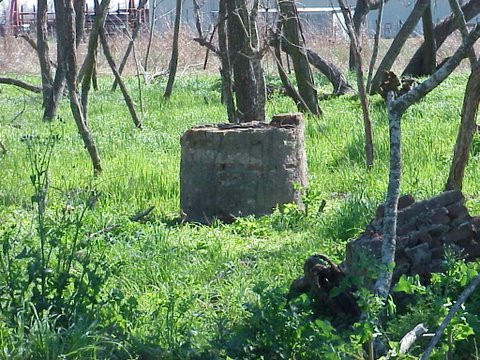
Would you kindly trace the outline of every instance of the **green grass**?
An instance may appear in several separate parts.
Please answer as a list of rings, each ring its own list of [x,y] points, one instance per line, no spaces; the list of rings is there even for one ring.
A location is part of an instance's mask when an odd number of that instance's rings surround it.
[[[122,226],[104,237],[102,246],[110,263],[118,270],[105,287],[104,299],[120,293],[118,300],[105,308],[97,325],[107,338],[93,337],[84,344],[62,345],[64,355],[76,349],[88,349],[71,353],[67,358],[105,356],[92,347],[102,348],[111,342],[121,345],[115,356],[154,358],[224,358],[242,324],[248,324],[252,317],[245,304],[262,304],[275,291],[285,294],[292,280],[302,273],[303,260],[313,253],[325,253],[337,262],[342,260],[346,241],[360,233],[385,195],[388,173],[388,127],[384,103],[380,97],[371,97],[375,150],[375,167],[369,172],[364,166],[362,114],[356,97],[341,97],[322,102],[324,117],[307,119],[307,151],[309,171],[309,215],[275,213],[257,220],[248,218],[229,225],[217,223],[210,226],[178,225],[175,221],[179,213],[179,182],[180,138],[183,132],[194,125],[225,121],[227,113],[219,101],[217,78],[198,75],[178,78],[172,99],[165,103],[162,98],[163,83],[143,87],[144,130],[135,129],[120,94],[109,92],[110,79],[100,79],[100,91],[92,93],[89,111],[89,125],[99,149],[105,171],[95,179],[89,159],[78,135],[66,101],[61,105],[60,120],[48,125],[41,121],[41,98],[7,87],[0,88],[0,138],[8,150],[6,156],[0,156],[0,221],[18,221],[28,228],[32,214],[30,168],[26,145],[21,140],[25,135],[44,136],[53,133],[59,135],[50,169],[51,189],[49,203],[53,208],[62,208],[77,190],[96,188],[101,194],[98,204],[86,221],[87,231],[94,232],[114,223]],[[418,200],[438,194],[446,181],[458,125],[466,77],[460,76],[448,80],[424,100],[413,106],[403,118],[403,172],[402,193],[412,193]],[[478,154],[474,154],[466,173],[464,191],[473,214],[480,212],[480,195]],[[267,114],[296,111],[290,99],[277,96],[268,102]],[[154,205],[155,211],[146,224],[131,223],[127,217]],[[12,348],[21,336],[10,328],[11,337],[2,337],[0,327],[0,348]],[[33,359],[43,351],[24,338],[23,344]],[[131,78],[128,84],[137,103],[136,82]],[[105,319],[114,319],[115,329],[105,329]],[[327,204],[323,212],[316,212],[323,199]],[[256,291],[264,283],[267,290]]]

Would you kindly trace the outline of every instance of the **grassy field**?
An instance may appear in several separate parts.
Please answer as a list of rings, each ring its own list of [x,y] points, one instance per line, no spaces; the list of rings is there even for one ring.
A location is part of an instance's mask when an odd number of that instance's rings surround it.
[[[71,320],[61,325],[54,313],[36,314],[29,300],[30,287],[20,296],[22,311],[7,319],[7,311],[0,318],[0,358],[36,359],[73,358],[206,358],[361,358],[362,350],[356,329],[335,330],[325,321],[313,321],[301,303],[287,308],[284,297],[292,280],[302,273],[303,261],[312,253],[325,253],[338,263],[343,258],[346,241],[359,234],[373,216],[376,206],[384,200],[388,173],[388,127],[384,102],[380,97],[371,97],[376,164],[369,172],[364,166],[362,114],[356,97],[335,98],[322,102],[324,117],[307,119],[307,151],[310,183],[305,200],[309,205],[308,214],[301,213],[293,208],[258,219],[246,218],[229,225],[217,223],[210,226],[178,224],[180,135],[193,125],[226,121],[225,111],[219,101],[218,78],[191,74],[179,79],[170,102],[162,100],[163,82],[142,87],[144,130],[135,129],[119,92],[110,93],[110,79],[101,78],[99,91],[93,93],[90,101],[89,126],[100,150],[104,172],[94,179],[90,163],[65,101],[58,120],[50,124],[41,122],[41,97],[6,87],[0,87],[0,139],[9,151],[0,158],[0,238],[11,253],[20,254],[24,242],[36,242],[38,226],[32,195],[32,158],[46,149],[45,139],[55,138],[49,170],[49,190],[46,214],[49,223],[58,225],[65,212],[82,212],[82,199],[93,190],[100,195],[96,206],[85,212],[79,232],[82,239],[110,225],[119,225],[114,230],[93,238],[91,257],[97,259],[104,276],[98,292],[91,296],[97,306],[92,305],[83,313],[68,314]],[[409,110],[403,118],[404,158],[402,193],[412,193],[417,200],[438,194],[446,181],[459,121],[466,76],[455,76]],[[391,320],[387,331],[392,341],[397,341],[421,319],[434,328],[443,315],[443,304],[425,300],[421,311],[408,309]],[[471,161],[466,174],[464,190],[472,214],[480,213],[479,161],[480,138],[475,138]],[[267,114],[295,111],[294,103],[278,95],[268,101]],[[155,205],[155,210],[144,223],[130,222],[129,216]],[[8,280],[5,272],[0,278],[0,309],[7,309],[8,297],[4,292]],[[139,105],[135,79],[129,79],[129,86]],[[27,264],[20,262],[16,271],[26,271]],[[51,225],[46,234],[52,234],[57,227]],[[441,349],[436,353],[439,358],[448,350]],[[460,341],[457,349],[469,348]]]

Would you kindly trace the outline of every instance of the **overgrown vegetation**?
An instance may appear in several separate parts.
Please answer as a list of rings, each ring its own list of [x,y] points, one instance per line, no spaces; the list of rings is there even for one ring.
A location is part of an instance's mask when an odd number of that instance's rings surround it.
[[[291,281],[302,272],[301,264],[311,253],[321,252],[338,261],[342,259],[346,241],[358,234],[375,212],[376,205],[384,200],[388,175],[388,137],[385,105],[381,97],[370,97],[377,165],[369,172],[365,168],[362,117],[356,97],[333,98],[322,103],[324,117],[308,119],[307,138],[310,184],[304,195],[309,211],[303,213],[290,206],[260,219],[246,218],[229,225],[217,223],[205,227],[179,222],[178,203],[179,136],[192,125],[226,120],[218,89],[218,78],[195,75],[178,78],[177,89],[168,102],[162,102],[158,83],[143,88],[144,130],[135,129],[118,93],[110,93],[110,79],[101,79],[99,91],[91,94],[89,124],[103,158],[104,171],[98,178],[91,177],[91,164],[64,102],[58,121],[50,124],[41,121],[41,96],[25,94],[9,87],[0,89],[0,138],[8,151],[0,157],[0,238],[2,249],[0,256],[0,357],[5,359],[108,358],[298,358],[347,359],[363,357],[362,345],[377,329],[368,320],[350,329],[335,329],[327,319],[313,319],[306,296],[287,304],[286,295]],[[402,191],[420,199],[439,193],[443,188],[452,157],[466,77],[458,76],[450,79],[407,112],[403,118],[404,164]],[[411,279],[403,279],[396,289],[410,295],[389,310],[386,332],[393,345],[421,320],[433,331],[444,316],[451,302],[476,273],[477,265],[451,261],[447,274],[434,275],[428,289]],[[479,324],[477,315],[480,302],[477,290],[451,326],[434,357],[475,358]],[[480,214],[478,141],[476,137],[463,189],[472,214]],[[268,115],[295,110],[295,105],[288,99],[276,94],[267,104]],[[131,222],[128,217],[153,205],[156,210],[142,223]],[[370,297],[363,295],[362,300],[375,316]],[[426,341],[421,339],[412,353],[418,356]]]

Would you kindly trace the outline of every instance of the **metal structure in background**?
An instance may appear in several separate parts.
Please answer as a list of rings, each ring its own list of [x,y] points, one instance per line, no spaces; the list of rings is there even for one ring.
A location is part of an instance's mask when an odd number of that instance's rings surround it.
[[[0,14],[0,36],[11,34],[16,36],[23,33],[30,33],[35,31],[36,25],[36,5],[29,8],[19,4],[19,0],[10,0],[7,4],[7,10]],[[106,17],[105,24],[105,28],[109,33],[122,32],[127,29],[131,29],[139,17],[141,23],[148,25],[149,20],[148,9],[146,8],[139,10],[137,8],[139,0],[128,0],[128,7],[118,5],[116,10],[109,12]],[[87,33],[90,30],[93,24],[95,16],[95,11],[86,4],[85,9],[85,29]],[[50,34],[53,34],[55,30],[55,13],[52,8],[47,14],[47,27]]]

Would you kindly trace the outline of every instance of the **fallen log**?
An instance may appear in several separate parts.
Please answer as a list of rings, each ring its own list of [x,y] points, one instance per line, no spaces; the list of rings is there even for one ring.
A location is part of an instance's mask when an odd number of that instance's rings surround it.
[[[402,275],[419,275],[423,281],[428,281],[431,274],[444,271],[446,252],[453,252],[457,258],[469,261],[480,258],[480,216],[472,217],[465,206],[465,198],[459,190],[451,190],[426,200],[416,202],[411,195],[401,196],[398,206],[397,234],[395,261],[392,284],[395,284]],[[343,278],[354,278],[367,288],[372,289],[380,262],[383,237],[384,205],[382,203],[377,209],[375,218],[367,226],[365,231],[355,239],[347,244],[345,261],[338,266],[322,255],[314,255],[305,261],[304,274],[291,284],[290,299],[301,293],[308,293],[324,314],[326,312],[336,317],[340,314],[354,320],[359,316],[358,308],[354,295],[355,288],[351,287],[340,291],[341,298],[337,298],[339,291],[334,291],[332,297],[331,288],[345,288]],[[350,301],[347,309],[341,305],[347,297]]]

